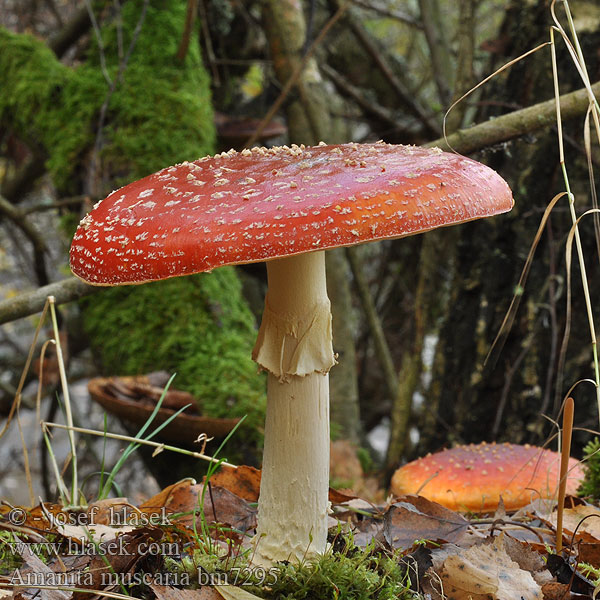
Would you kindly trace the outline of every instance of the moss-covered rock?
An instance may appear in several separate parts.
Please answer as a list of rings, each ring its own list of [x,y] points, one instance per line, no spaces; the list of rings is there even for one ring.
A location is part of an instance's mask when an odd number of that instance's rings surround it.
[[[254,319],[241,293],[241,286],[233,267],[225,267],[210,273],[136,286],[125,286],[107,290],[84,301],[84,323],[94,351],[101,362],[103,371],[111,375],[125,375],[160,370],[178,373],[173,386],[189,391],[198,398],[203,414],[217,417],[248,416],[243,430],[256,430],[263,425],[265,400],[265,379],[258,374],[256,365],[250,358],[256,334]]]

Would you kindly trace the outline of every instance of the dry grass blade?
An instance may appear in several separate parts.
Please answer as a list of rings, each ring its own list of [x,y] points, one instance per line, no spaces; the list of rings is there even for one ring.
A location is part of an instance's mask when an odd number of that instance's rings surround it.
[[[19,412],[22,396],[21,396],[27,375],[31,367],[32,362],[36,346],[49,306],[49,301],[47,300],[44,306],[30,346],[28,354],[9,414],[3,427],[0,431],[0,439],[5,434],[8,429],[13,418],[16,416],[18,424],[23,452],[30,504],[33,506],[35,502],[29,465],[29,457],[26,443],[23,434],[19,417]]]
[[[588,169],[590,190],[593,208],[598,209],[598,201],[594,175],[592,155],[590,127],[590,115],[593,109],[593,105],[590,105],[587,110],[584,125],[584,145]],[[598,258],[600,263],[600,215],[594,213],[594,228],[596,243]]]
[[[560,95],[556,51],[556,45],[554,41],[554,32],[558,31],[562,37],[576,67],[581,77],[588,94],[591,110],[595,118],[597,133],[600,140],[600,124],[598,120],[598,105],[591,86],[567,1],[565,0],[564,5],[574,40],[573,44],[557,19],[555,9],[557,3],[553,0],[551,7],[551,11],[555,26],[550,29],[552,65],[558,129],[558,141],[561,167],[568,197],[571,217],[573,223],[567,244],[567,276],[568,281],[567,298],[567,319],[559,363],[556,393],[560,393],[562,375],[566,354],[566,343],[568,339],[570,330],[570,308],[571,304],[570,273],[572,239],[575,238],[576,245],[592,346],[595,375],[596,398],[600,417],[600,372],[594,322],[587,275],[581,241],[577,225],[581,217],[578,219],[575,210],[575,198],[571,191],[565,160],[561,118]]]
[[[571,291],[571,267],[573,239],[578,240],[578,224],[585,216],[596,213],[600,213],[600,209],[590,209],[577,218],[572,225],[567,238],[565,258],[567,269],[567,305],[566,309],[567,317],[561,352],[561,358],[559,364],[559,370],[562,370],[570,331]],[[582,278],[584,286],[584,292],[588,309],[588,317],[590,325],[593,353],[594,357],[595,377],[594,383],[596,388],[598,408],[600,418],[600,374],[598,370],[598,359],[594,323],[591,313],[591,302],[589,298],[589,291],[587,287],[587,279],[585,276],[585,265],[583,261],[583,257],[581,254],[580,261]]]
[[[452,146],[448,143],[446,128],[446,121],[449,114],[453,109],[457,105],[490,80],[523,59],[550,44],[550,42],[544,42],[544,43],[528,51],[505,64],[490,75],[485,78],[455,101],[451,105],[444,114],[442,132],[443,130],[443,138],[451,151],[456,152]]]
[[[64,361],[57,320],[55,306],[55,300],[52,295],[48,299],[54,335],[54,341],[56,348],[57,359],[60,379],[63,396],[63,401],[66,421],[69,427],[73,428],[73,421],[70,398]],[[72,477],[70,501],[71,505],[76,505],[79,500],[78,477],[77,456],[77,452],[74,433],[72,429],[68,429],[68,435],[71,452],[70,460]]]
[[[531,267],[534,255],[551,212],[558,201],[566,195],[566,191],[556,195],[547,206],[544,212],[539,226],[531,246],[510,305],[494,340],[491,345],[485,360],[484,365],[488,362],[492,353],[496,347],[501,350],[500,340],[504,339],[510,330],[514,321],[519,304],[523,294],[523,290]]]

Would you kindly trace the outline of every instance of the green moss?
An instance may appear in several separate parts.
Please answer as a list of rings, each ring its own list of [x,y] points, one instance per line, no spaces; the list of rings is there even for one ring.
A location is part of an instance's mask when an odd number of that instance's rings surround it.
[[[126,286],[110,289],[83,301],[85,325],[94,353],[101,360],[103,372],[112,375],[138,374],[156,370],[165,370],[178,373],[173,386],[189,391],[198,398],[203,414],[215,417],[249,416],[243,430],[252,432],[263,426],[265,400],[265,380],[257,372],[257,367],[250,357],[256,334],[254,319],[241,293],[241,285],[233,267],[225,267],[212,273],[172,279],[140,286]]]
[[[329,552],[312,560],[308,560],[300,564],[278,563],[268,569],[249,567],[247,558],[234,552],[235,558],[227,557],[221,558],[201,550],[194,552],[193,557],[184,558],[181,562],[170,560],[164,564],[170,572],[186,573],[195,584],[236,585],[260,598],[279,600],[333,600],[369,600],[376,598],[383,600],[407,600],[416,596],[407,588],[408,582],[406,568],[398,564],[398,556],[375,550],[371,546],[364,549],[356,548],[350,539],[337,537],[333,544],[341,549]]]
[[[69,175],[79,153],[93,142],[92,122],[98,107],[98,98],[102,98],[105,92],[101,83],[92,81],[80,82],[76,72],[61,64],[43,42],[28,35],[14,34],[0,28],[0,90],[0,121],[7,124],[32,145],[47,152],[52,175],[59,181],[64,182]]]
[[[596,437],[583,448],[584,458],[585,476],[578,491],[579,495],[588,497],[594,500],[600,499],[600,440]]]
[[[140,35],[136,39],[134,49],[122,80],[110,100],[107,124],[108,147],[103,153],[104,160],[117,172],[124,169],[131,178],[136,179],[172,163],[194,159],[213,150],[215,138],[212,107],[210,102],[209,79],[201,60],[197,39],[192,37],[184,64],[180,65],[175,58],[184,27],[186,12],[186,3],[179,0],[152,0],[145,15]],[[112,80],[117,77],[119,61],[116,22],[102,29],[105,60]],[[123,48],[128,49],[142,12],[142,0],[130,1],[122,5],[122,17],[124,33]],[[87,63],[80,70],[82,77],[97,77],[100,72],[100,52],[96,46],[90,53]],[[122,157],[127,157],[128,165],[121,165]]]
[[[299,566],[291,564],[282,565],[275,582],[263,597],[280,600],[327,600],[331,599],[356,600],[368,600],[375,598],[382,600],[395,600],[414,597],[407,588],[407,577],[394,559],[384,556],[374,556],[371,552],[358,550],[350,554],[325,554],[313,562],[308,562]]]
[[[186,4],[177,0],[151,0],[141,29],[122,77],[112,94],[100,66],[100,51],[93,45],[85,62],[75,69],[63,65],[43,42],[29,35],[15,34],[0,27],[0,122],[6,123],[32,144],[43,149],[48,155],[47,166],[58,188],[64,190],[71,188],[70,180],[95,142],[100,109],[106,98],[110,96],[104,127],[101,154],[104,174],[112,187],[114,178],[120,183],[137,179],[169,164],[211,153],[215,138],[208,77],[202,65],[197,42],[193,37],[184,64],[178,64],[175,57],[185,20]],[[116,23],[109,22],[102,30],[106,70],[112,80],[118,78],[119,64]],[[123,48],[126,53],[142,12],[142,0],[131,0],[122,6]]]

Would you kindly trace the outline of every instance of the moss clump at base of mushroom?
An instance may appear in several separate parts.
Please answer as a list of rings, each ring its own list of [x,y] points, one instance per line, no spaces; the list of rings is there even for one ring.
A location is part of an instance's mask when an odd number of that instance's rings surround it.
[[[186,3],[179,0],[151,0],[139,34],[121,80],[110,97],[104,128],[101,155],[103,168],[109,179],[114,177],[122,184],[173,162],[195,158],[213,150],[215,137],[208,76],[202,64],[198,44],[191,42],[185,62],[181,65],[174,60],[185,21]],[[69,190],[70,181],[95,141],[100,109],[109,92],[109,85],[102,72],[95,36],[86,61],[77,68],[70,68],[61,63],[44,42],[26,34],[15,34],[0,27],[0,122],[8,123],[17,134],[46,152],[48,169],[56,186],[62,190]],[[106,71],[113,80],[118,76],[120,63],[115,24],[111,23],[102,28]],[[123,46],[128,48],[141,15],[143,2],[133,0],[122,5]]]
[[[369,600],[376,598],[383,600],[407,600],[416,596],[410,589],[405,567],[399,564],[397,555],[375,550],[370,546],[363,549],[354,546],[350,538],[337,536],[333,544],[341,550],[331,551],[300,563],[277,563],[268,569],[251,567],[243,555],[233,558],[220,558],[204,551],[196,551],[193,556],[179,560],[165,559],[165,568],[181,576],[185,575],[191,586],[208,585],[235,585],[259,598],[270,600],[330,600],[335,597],[344,600]]]
[[[241,284],[233,267],[204,274],[143,285],[112,288],[82,302],[85,327],[93,350],[107,375],[130,375],[162,370],[177,373],[173,386],[190,392],[199,399],[202,414],[214,417],[248,416],[244,424],[244,437],[254,437],[256,443],[264,421],[265,399],[265,378],[257,375],[257,367],[250,357],[256,334],[254,319],[241,293]]]

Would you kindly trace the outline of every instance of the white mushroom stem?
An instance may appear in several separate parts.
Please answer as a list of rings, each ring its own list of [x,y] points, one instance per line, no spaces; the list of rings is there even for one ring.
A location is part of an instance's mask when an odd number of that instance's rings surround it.
[[[269,565],[276,561],[291,560],[300,561],[309,556],[324,552],[326,548],[329,462],[329,401],[328,372],[335,362],[332,346],[330,303],[327,297],[324,252],[315,252],[267,262],[269,286],[263,318],[253,356],[259,365],[268,371],[268,393],[262,474],[258,513],[258,524],[253,562],[260,565]]]

